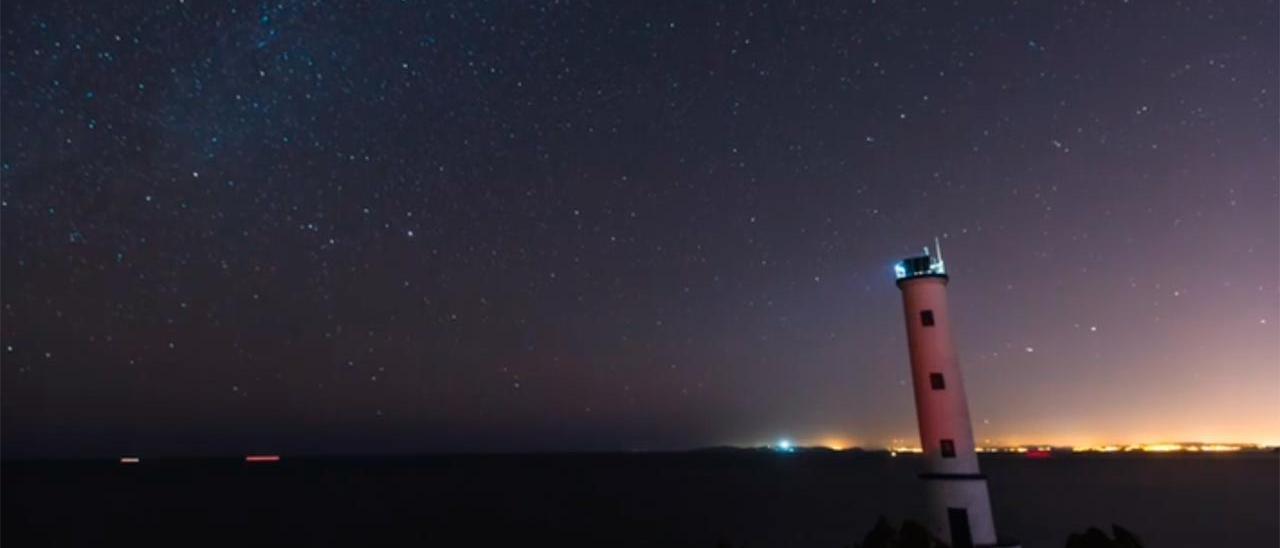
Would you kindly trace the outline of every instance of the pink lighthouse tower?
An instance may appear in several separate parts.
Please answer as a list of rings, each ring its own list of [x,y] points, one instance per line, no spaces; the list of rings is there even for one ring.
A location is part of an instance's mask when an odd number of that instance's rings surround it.
[[[935,251],[925,247],[923,255],[905,259],[895,266],[896,283],[902,292],[918,423],[926,469],[920,476],[925,482],[929,509],[928,524],[934,535],[954,548],[982,546],[1015,546],[997,541],[985,474],[980,473],[964,386],[952,340],[947,298],[948,275],[939,244],[935,239]]]

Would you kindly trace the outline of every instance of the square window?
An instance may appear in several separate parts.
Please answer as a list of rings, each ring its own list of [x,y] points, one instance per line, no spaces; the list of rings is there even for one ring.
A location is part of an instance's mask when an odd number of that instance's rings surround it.
[[[923,326],[931,327],[935,325],[934,315],[932,310],[922,310],[920,313],[921,322]]]
[[[953,440],[949,439],[943,439],[940,444],[941,446],[941,454],[943,458],[955,458],[955,449]]]
[[[930,373],[929,377],[932,390],[945,390],[945,380],[943,374],[939,373]]]

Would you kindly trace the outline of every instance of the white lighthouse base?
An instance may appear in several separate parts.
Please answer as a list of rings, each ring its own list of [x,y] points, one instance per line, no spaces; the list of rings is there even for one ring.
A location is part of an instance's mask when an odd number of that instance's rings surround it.
[[[979,474],[926,474],[920,475],[925,481],[930,513],[927,525],[934,536],[954,547],[970,545],[976,547],[1017,546],[1016,543],[1001,543],[996,536],[985,475]],[[966,534],[972,541],[972,545],[961,541]]]

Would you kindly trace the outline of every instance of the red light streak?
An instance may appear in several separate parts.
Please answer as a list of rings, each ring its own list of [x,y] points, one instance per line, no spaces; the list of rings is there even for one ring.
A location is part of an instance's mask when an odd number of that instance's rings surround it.
[[[250,463],[265,462],[276,462],[280,461],[280,456],[276,455],[249,455],[245,457],[245,461]]]

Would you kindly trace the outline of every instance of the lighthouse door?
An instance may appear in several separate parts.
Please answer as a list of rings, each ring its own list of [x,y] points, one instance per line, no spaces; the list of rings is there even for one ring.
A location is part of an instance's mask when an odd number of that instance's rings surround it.
[[[972,548],[973,544],[966,508],[947,508],[952,548]]]

